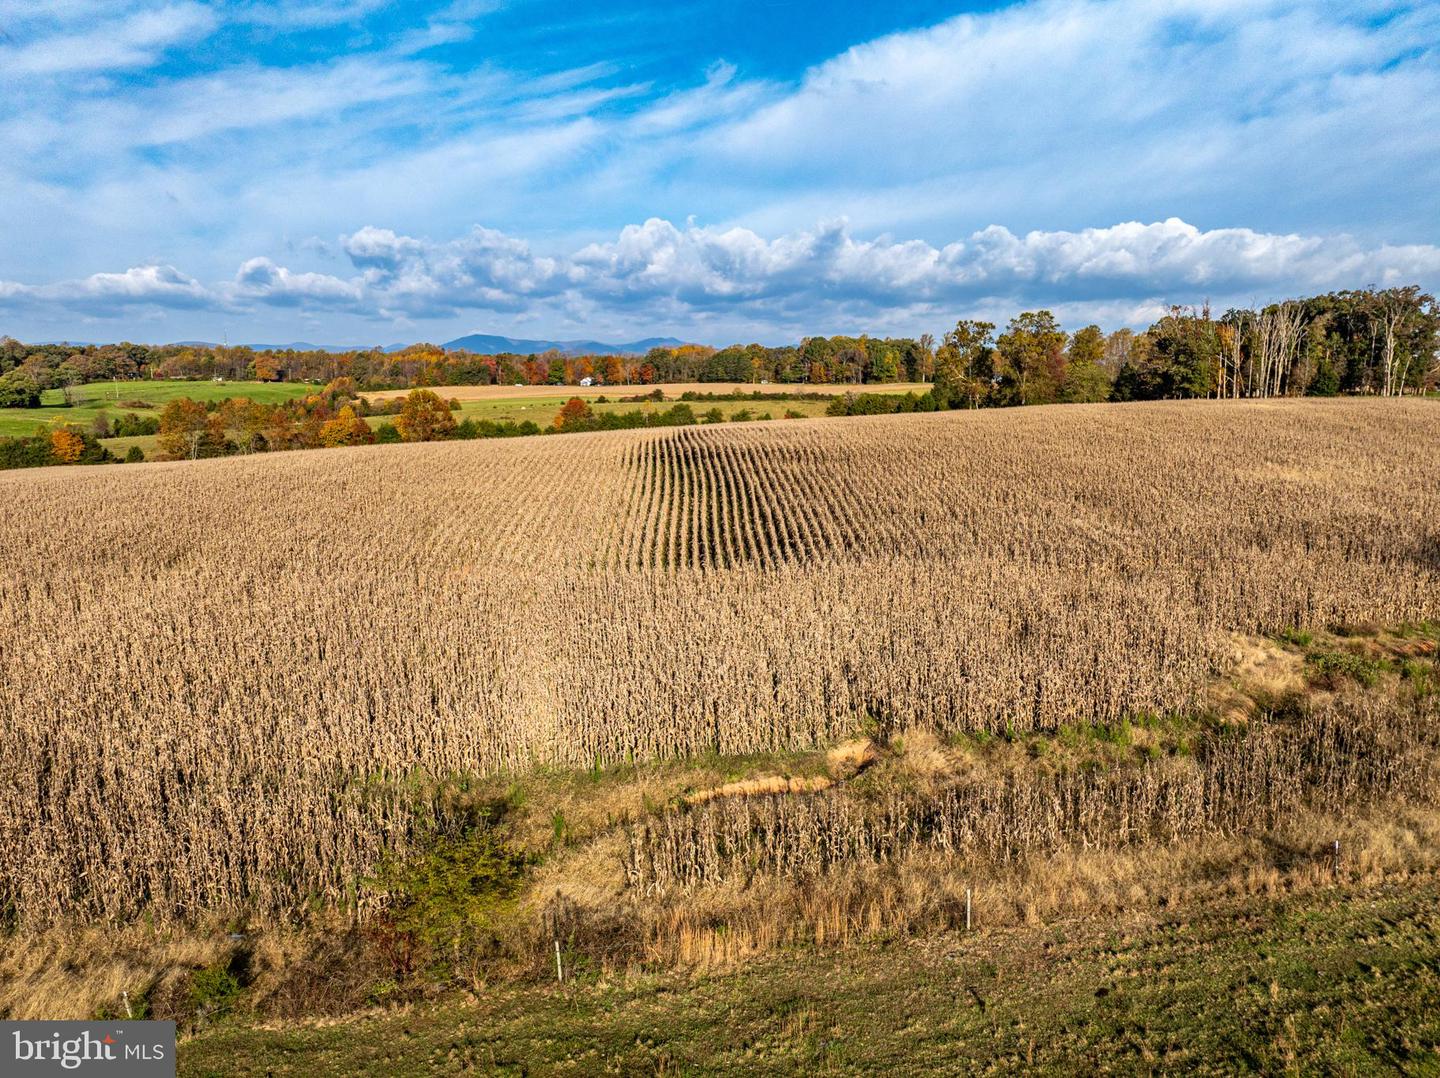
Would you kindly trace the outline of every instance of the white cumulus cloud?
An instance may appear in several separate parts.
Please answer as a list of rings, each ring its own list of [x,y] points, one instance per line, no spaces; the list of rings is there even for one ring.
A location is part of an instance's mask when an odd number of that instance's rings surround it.
[[[1248,303],[1345,288],[1414,283],[1433,289],[1440,280],[1440,246],[1367,245],[1351,237],[1275,234],[1240,228],[1204,230],[1177,218],[1068,231],[1013,232],[996,224],[939,247],[918,239],[858,238],[842,220],[768,238],[750,229],[677,224],[654,217],[567,253],[541,254],[525,239],[481,226],[451,240],[435,241],[369,225],[340,240],[353,272],[346,276],[280,265],[266,255],[245,259],[233,278],[208,286],[170,266],[153,265],[41,285],[0,282],[0,306],[94,311],[110,308],[211,308],[244,314],[270,308],[349,313],[380,322],[538,311],[560,319],[591,319],[610,325],[704,327],[774,326],[791,333],[863,328],[920,332],[969,314],[1004,315],[1047,305],[1071,320],[1143,322],[1170,303]]]

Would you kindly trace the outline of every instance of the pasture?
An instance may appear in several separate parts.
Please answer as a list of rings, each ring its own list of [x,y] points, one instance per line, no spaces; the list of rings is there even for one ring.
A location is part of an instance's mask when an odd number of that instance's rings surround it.
[[[695,382],[649,385],[599,385],[587,387],[559,385],[470,385],[431,387],[433,391],[447,399],[458,399],[462,401],[499,401],[552,398],[567,399],[576,396],[591,400],[602,395],[614,400],[623,397],[643,395],[659,388],[672,401],[685,392],[725,394],[740,393],[841,395],[851,392],[900,393],[910,392],[923,393],[930,388],[930,383],[845,384]],[[363,395],[375,401],[405,396],[409,389],[370,392]]]
[[[584,390],[570,393],[486,398],[451,396],[449,390],[440,391],[445,398],[459,400],[461,406],[456,415],[458,421],[469,419],[519,423],[529,420],[544,428],[550,426],[567,400],[576,395],[588,400],[595,413],[661,412],[673,406],[678,398],[670,386],[661,386],[667,395],[664,401],[621,402],[612,394],[591,394]],[[807,418],[824,416],[829,401],[812,399],[789,400],[697,401],[690,404],[697,417],[716,408],[727,422],[739,415],[757,419],[767,417],[778,420],[793,412]],[[372,428],[394,420],[394,416],[376,415],[366,418]],[[377,394],[364,394],[370,399],[377,400]],[[596,399],[601,395],[607,396],[603,403]]]
[[[37,427],[73,425],[89,429],[98,415],[107,414],[112,420],[131,410],[142,415],[157,414],[171,399],[183,398],[206,401],[240,397],[271,403],[302,397],[318,388],[309,384],[289,383],[199,380],[137,380],[129,381],[88,383],[71,389],[72,404],[67,406],[61,390],[48,390],[43,394],[41,408],[0,408],[0,436],[27,436],[35,433]],[[108,447],[123,453],[133,439],[105,440]],[[127,402],[139,402],[139,407]]]

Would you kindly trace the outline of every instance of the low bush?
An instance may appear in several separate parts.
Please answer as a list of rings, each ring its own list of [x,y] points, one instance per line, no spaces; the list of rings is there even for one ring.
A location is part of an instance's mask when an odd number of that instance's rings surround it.
[[[1311,652],[1305,658],[1312,671],[1312,678],[1316,683],[1329,688],[1337,688],[1344,681],[1348,679],[1367,687],[1373,686],[1386,668],[1385,663],[1348,652],[1337,651]]]
[[[440,969],[449,962],[455,969],[472,968],[499,952],[498,928],[515,904],[529,861],[525,854],[510,847],[496,835],[488,815],[481,814],[457,836],[433,835],[416,856],[382,863],[370,885],[387,895],[388,905],[372,927],[372,939],[389,960],[398,979],[420,968]]]

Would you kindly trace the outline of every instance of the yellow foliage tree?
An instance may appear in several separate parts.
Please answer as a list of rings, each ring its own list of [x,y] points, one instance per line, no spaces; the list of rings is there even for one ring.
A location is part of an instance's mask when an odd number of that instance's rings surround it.
[[[67,428],[62,428],[52,432],[50,437],[52,454],[59,463],[66,464],[74,464],[79,462],[85,450],[85,444],[80,435]]]
[[[374,442],[375,436],[370,427],[347,405],[332,419],[323,424],[320,431],[320,440],[322,445],[329,447],[369,444]]]

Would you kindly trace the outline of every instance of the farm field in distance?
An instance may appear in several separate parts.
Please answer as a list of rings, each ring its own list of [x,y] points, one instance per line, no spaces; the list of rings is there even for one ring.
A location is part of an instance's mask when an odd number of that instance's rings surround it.
[[[761,394],[774,397],[793,395],[798,399],[719,401],[696,400],[691,405],[697,414],[717,408],[728,422],[739,412],[780,419],[788,412],[810,417],[825,415],[827,400],[805,399],[810,396],[832,397],[851,392],[885,394],[924,393],[931,387],[925,383],[875,383],[862,385],[723,383],[666,383],[630,386],[515,386],[505,385],[436,387],[432,390],[447,400],[460,400],[458,419],[522,422],[529,420],[544,428],[552,422],[565,401],[575,396],[591,402],[594,412],[658,412],[672,406],[684,393],[707,394]],[[363,393],[374,402],[405,396],[409,389]],[[635,401],[626,399],[644,396],[658,390],[664,395],[664,401]],[[366,419],[372,427],[391,421],[393,417],[373,416]],[[606,398],[605,403],[594,403],[600,397]]]
[[[1431,399],[1345,399],[1040,406],[299,451],[120,468],[46,468],[0,473],[0,495],[27,509],[0,522],[0,911],[0,1014],[57,1018],[140,1012],[180,1024],[182,1073],[509,1068],[806,1071],[964,1061],[1057,1070],[1119,1044],[1137,1066],[1394,1067],[1432,1064],[1440,807],[1440,459],[1440,405]],[[867,1007],[886,1028],[848,1035]],[[1386,1013],[1388,1033],[1351,1033]]]
[[[73,404],[66,406],[61,390],[48,390],[43,394],[41,408],[0,408],[0,437],[32,435],[40,428],[74,425],[88,430],[97,417],[103,414],[114,420],[128,412],[143,416],[157,416],[170,400],[185,398],[206,402],[238,397],[272,403],[303,397],[319,388],[310,384],[270,382],[221,381],[190,379],[146,379],[140,380],[86,383],[71,389]],[[154,450],[158,440],[153,436],[103,438],[100,443],[118,455],[123,455],[130,446],[137,445],[148,454]]]
[[[652,386],[454,386],[433,388],[447,400],[457,399],[462,403],[457,419],[523,422],[527,419],[547,428],[568,398],[577,396],[590,401],[605,395],[610,402],[592,405],[597,413],[664,410],[684,392],[840,395],[845,392],[889,393],[924,392],[929,385],[905,383],[869,385],[761,385],[717,383],[677,383]],[[71,389],[73,404],[65,405],[61,390],[47,390],[39,408],[0,408],[0,437],[33,435],[38,429],[72,424],[88,430],[99,414],[114,420],[128,412],[156,416],[168,401],[182,397],[205,402],[239,397],[269,403],[301,398],[322,388],[311,383],[181,379],[86,383]],[[779,418],[790,412],[806,416],[824,415],[826,404],[824,400],[785,400],[696,402],[697,413],[717,408],[727,420],[742,411]],[[154,435],[101,438],[101,444],[120,457],[134,445],[149,455],[155,451],[159,440]],[[364,393],[365,397],[377,401],[406,396],[410,389]],[[620,403],[621,398],[645,395],[659,388],[667,400]],[[394,420],[393,415],[366,417],[371,428]]]
[[[643,395],[657,389],[662,390],[668,399],[677,399],[686,392],[701,394],[737,394],[741,393],[842,395],[851,392],[903,393],[908,392],[923,393],[931,388],[930,383],[904,383],[837,384],[722,382],[669,383],[599,386],[537,385],[467,385],[430,387],[445,399],[458,399],[464,402],[557,397],[563,399],[576,396],[591,400],[602,395],[612,399]],[[385,390],[363,394],[371,399],[380,400],[405,396],[408,390]]]

